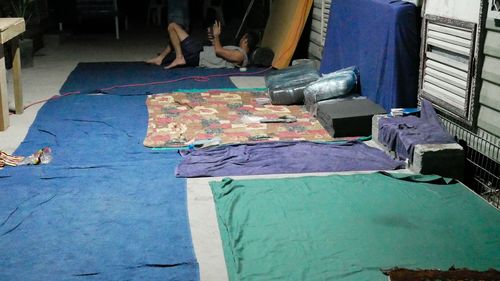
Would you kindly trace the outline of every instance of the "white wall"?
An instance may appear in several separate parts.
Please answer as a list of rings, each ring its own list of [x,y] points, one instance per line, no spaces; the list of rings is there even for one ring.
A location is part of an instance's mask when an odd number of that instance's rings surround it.
[[[488,12],[488,16],[489,18],[493,18],[500,19],[500,1],[498,0],[494,1],[496,0],[489,0]],[[496,3],[495,7],[494,8],[493,4]]]
[[[425,6],[425,13],[427,14],[439,16],[452,18],[456,19],[470,22],[479,23],[480,6],[481,0],[426,0]]]

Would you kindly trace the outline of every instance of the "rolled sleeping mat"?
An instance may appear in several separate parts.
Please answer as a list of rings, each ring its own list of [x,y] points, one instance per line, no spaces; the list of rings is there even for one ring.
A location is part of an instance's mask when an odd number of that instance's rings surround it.
[[[342,97],[343,97],[356,92],[359,81],[359,71],[357,67],[352,66],[335,72],[324,75],[323,77],[308,85],[304,90],[304,96],[306,108],[307,110],[311,111],[313,105],[321,101]]]
[[[313,61],[311,61],[287,67],[289,68],[276,71],[266,77],[265,82],[268,89],[272,104],[277,105],[281,105],[304,104],[304,90],[306,86],[320,78],[320,75]]]
[[[269,90],[269,94],[271,101],[272,105],[300,105],[304,104],[304,90],[305,86],[298,86],[294,87],[290,87],[282,89],[277,89]]]
[[[291,87],[299,85],[303,85],[318,80],[320,77],[319,71],[316,68],[314,61],[307,61],[302,63],[294,65],[284,69],[275,71],[266,76],[265,80],[267,88],[273,89]]]

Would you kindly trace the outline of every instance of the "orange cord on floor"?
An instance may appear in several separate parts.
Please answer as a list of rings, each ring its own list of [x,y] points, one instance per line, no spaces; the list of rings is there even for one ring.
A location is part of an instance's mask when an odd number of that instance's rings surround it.
[[[235,72],[231,73],[217,74],[202,76],[187,76],[176,79],[169,80],[163,81],[157,81],[145,83],[141,83],[120,85],[116,85],[100,89],[97,91],[105,95],[107,91],[120,88],[125,88],[146,86],[166,84],[174,83],[187,80],[193,80],[197,82],[207,82],[214,78],[232,76],[248,76],[262,74],[272,69],[272,66],[263,70],[252,72]],[[77,94],[81,94],[81,91],[75,91],[71,92],[67,92],[59,95],[56,95],[50,98],[32,103],[24,107],[25,110],[37,104],[43,103],[48,101],[57,99],[63,97]],[[10,113],[11,115],[14,113]]]

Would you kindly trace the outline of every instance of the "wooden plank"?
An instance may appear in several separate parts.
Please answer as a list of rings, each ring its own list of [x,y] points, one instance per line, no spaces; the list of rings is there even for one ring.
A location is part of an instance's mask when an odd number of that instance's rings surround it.
[[[25,26],[25,22],[23,18],[0,18],[0,43],[3,44],[15,37],[21,34],[26,30]]]
[[[323,16],[323,14],[321,8],[314,7],[313,9],[312,16],[314,20],[321,21],[321,20]]]
[[[427,74],[431,76],[451,84],[463,90],[467,90],[467,81],[462,79],[457,78],[440,71],[432,68],[430,67],[426,67],[425,72]]]
[[[13,61],[12,71],[13,73],[13,85],[15,101],[15,110],[16,114],[22,114],[24,110],[22,90],[21,75],[21,63],[19,43],[19,39],[16,37],[11,40],[11,45]]]
[[[318,59],[320,59],[322,58],[322,54],[323,48],[321,46],[314,44],[309,44],[309,46],[308,50],[309,54]]]
[[[429,22],[428,29],[431,30],[436,31],[447,34],[460,37],[465,39],[472,40],[472,32],[469,30],[460,29],[455,27],[449,27],[441,25],[430,23]]]
[[[480,128],[497,136],[500,137],[500,122],[497,121],[500,120],[500,112],[494,110],[486,106],[481,106],[479,112],[478,121],[478,125]]]
[[[327,25],[330,9],[331,0],[314,0],[313,5],[311,31],[309,38],[309,45],[308,50],[309,56],[316,58],[321,58],[325,37],[327,30]]]
[[[322,29],[321,22],[322,21],[315,19],[313,19],[311,25],[311,30],[318,33],[321,33],[321,27]]]
[[[427,40],[427,44],[430,45],[441,48],[442,49],[457,53],[465,56],[469,56],[470,54],[470,48],[466,47],[464,47],[453,44],[440,40],[432,38],[428,38]]]
[[[499,83],[500,79],[500,59],[488,56],[486,56],[484,62],[482,76],[483,79],[493,83]]]
[[[25,22],[23,18],[0,18],[0,97],[0,131],[6,130],[9,125],[9,118],[8,97],[6,76],[4,52],[3,44],[12,39],[13,61],[13,68],[14,82],[15,98],[16,112],[21,114],[23,110],[22,106],[22,96],[20,80],[20,55],[17,36],[21,34],[25,31]]]
[[[450,84],[442,80],[427,74],[424,78],[424,81],[428,82],[437,86],[465,99],[466,95],[466,91]]]
[[[437,86],[430,83],[426,81],[423,86],[423,90],[428,94],[434,96],[434,97],[439,99],[458,109],[462,110],[464,109],[465,101],[464,99]]]
[[[500,58],[500,32],[496,32],[491,30],[487,32],[485,42],[484,49],[484,53],[487,55],[493,56],[499,58]]]
[[[312,8],[313,12],[312,11],[313,16],[321,17],[323,15],[321,6],[315,6]]]
[[[426,55],[428,58],[433,60],[439,63],[453,67],[463,71],[468,72],[469,68],[468,64],[463,63],[456,60],[451,59],[441,55],[430,52],[427,52]]]
[[[427,34],[428,38],[432,38],[438,40],[439,40],[464,47],[468,48],[469,49],[471,45],[471,40],[462,38],[456,36],[438,32],[436,31],[429,31]]]
[[[496,31],[500,32],[500,26],[495,25],[494,19],[492,18],[488,19],[487,19],[486,23],[486,27],[487,29]]]
[[[441,72],[447,73],[449,75],[457,78],[464,81],[467,81],[468,76],[467,72],[464,71],[456,68],[454,68],[431,59],[426,60],[426,66],[430,68],[438,70]]]
[[[322,38],[321,34],[317,33],[318,32],[311,31],[310,38],[310,42],[318,45],[320,46],[324,45],[322,43]]]
[[[8,98],[7,85],[5,65],[4,49],[3,44],[0,44],[0,131],[6,130],[9,126],[9,117]]]
[[[498,84],[491,83],[487,81],[483,81],[480,96],[480,103],[493,109],[500,112],[500,85]],[[500,119],[496,122],[500,123]]]

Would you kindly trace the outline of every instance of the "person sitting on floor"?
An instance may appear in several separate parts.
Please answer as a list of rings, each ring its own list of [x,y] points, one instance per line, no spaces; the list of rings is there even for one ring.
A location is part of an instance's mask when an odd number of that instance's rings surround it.
[[[169,69],[182,66],[199,66],[211,68],[220,68],[243,67],[247,66],[249,54],[254,50],[259,40],[258,35],[253,32],[246,32],[239,41],[239,46],[221,46],[220,37],[222,29],[220,22],[216,21],[211,29],[208,29],[208,39],[212,42],[212,46],[203,46],[194,39],[178,24],[174,22],[170,23],[168,27],[168,32],[170,40],[170,45],[165,48],[158,56],[145,62],[156,65],[166,65],[164,69]]]

